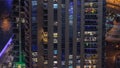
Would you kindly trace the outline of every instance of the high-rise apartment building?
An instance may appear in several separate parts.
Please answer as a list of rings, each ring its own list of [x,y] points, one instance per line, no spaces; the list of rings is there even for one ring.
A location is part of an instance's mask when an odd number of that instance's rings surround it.
[[[103,58],[104,52],[103,54],[104,38],[104,14],[104,7],[105,1],[103,0],[38,0],[38,22],[37,20],[38,26],[38,67],[49,68],[103,68]]]
[[[13,31],[15,36],[14,37],[15,46],[17,50],[15,50],[16,53],[22,56],[21,54],[25,53],[25,57],[29,57],[23,62],[25,63],[27,67],[25,68],[103,68],[103,58],[104,34],[104,30],[103,26],[104,22],[103,17],[104,19],[104,12],[103,7],[105,2],[102,0],[13,0],[15,1],[15,5],[13,11],[15,11],[13,20],[14,18],[13,27],[14,25]],[[21,4],[25,4],[24,5],[20,5],[20,1],[21,1]],[[20,59],[22,57],[15,57]],[[21,49],[21,45],[22,47],[24,49]]]
[[[13,38],[14,47],[13,50],[14,60],[13,64],[14,64],[13,66],[14,68],[18,67],[27,68],[40,68],[38,67],[37,66],[37,56],[38,58],[37,53],[38,53],[37,48],[37,41],[38,43],[37,38],[37,10],[38,12],[37,7],[37,0],[13,0],[12,16],[12,21],[13,25],[12,23],[14,37]]]
[[[31,1],[27,0],[13,0],[12,15],[12,24],[14,37],[13,38],[13,42],[14,44],[13,49],[13,53],[14,57],[13,66],[12,68],[31,68],[31,45],[30,47],[31,43],[31,25],[30,21],[31,23],[30,16],[31,18],[30,8],[30,4],[29,2]]]

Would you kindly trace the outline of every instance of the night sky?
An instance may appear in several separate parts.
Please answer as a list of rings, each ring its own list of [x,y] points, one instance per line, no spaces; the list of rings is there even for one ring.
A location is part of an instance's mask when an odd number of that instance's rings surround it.
[[[9,39],[12,33],[11,34],[11,30],[7,31],[3,31],[1,27],[2,20],[3,16],[8,15],[9,15],[11,11],[11,7],[12,5],[11,6],[12,0],[0,0],[0,52],[5,45]]]

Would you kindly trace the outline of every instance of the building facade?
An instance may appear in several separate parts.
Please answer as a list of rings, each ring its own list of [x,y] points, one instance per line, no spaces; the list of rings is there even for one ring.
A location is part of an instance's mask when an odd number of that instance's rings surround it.
[[[103,17],[104,19],[104,12],[103,8],[104,4],[104,0],[13,0],[13,27],[14,39],[13,37],[14,43],[14,54],[16,58],[15,60],[14,58],[15,65],[20,66],[18,65],[23,66],[22,65],[27,68],[104,68],[103,64],[104,64],[103,60],[104,56],[103,50],[104,42],[104,28],[103,26],[104,22]],[[26,60],[22,60],[21,55]],[[18,61],[19,62],[21,63],[19,65]]]
[[[103,68],[104,66],[103,56],[104,56],[103,50],[104,44],[104,7],[105,1],[103,0],[38,0],[39,5],[38,6],[38,22],[37,20],[38,26],[38,67],[47,68]]]
[[[31,17],[30,6],[30,1],[28,0],[13,0],[12,7],[12,16],[11,14],[12,19],[13,35],[14,33],[13,40],[14,45],[13,48],[13,57],[14,55],[13,67],[11,68],[31,68],[31,25],[30,20],[31,22],[30,17]]]
[[[32,67],[35,68],[39,68],[37,63],[38,61],[39,56],[38,55],[38,48],[37,44],[38,40],[37,42],[38,38],[37,35],[38,31],[36,30],[38,29],[37,22],[38,24],[37,19],[37,15],[38,9],[37,11],[38,4],[38,0],[31,0],[31,4],[30,2],[31,6],[31,41],[32,41],[31,45],[31,49],[32,59],[31,57],[32,61]]]

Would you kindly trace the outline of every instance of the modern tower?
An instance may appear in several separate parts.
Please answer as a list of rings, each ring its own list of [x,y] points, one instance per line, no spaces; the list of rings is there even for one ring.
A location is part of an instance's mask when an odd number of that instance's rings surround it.
[[[31,22],[30,18],[31,14],[30,13],[30,7],[29,2],[31,1],[27,0],[13,0],[12,14],[11,18],[12,16],[12,21],[13,25],[12,23],[14,38],[13,36],[13,41],[14,45],[13,52],[14,57],[13,68],[31,68],[31,27],[30,20]]]
[[[104,25],[103,27],[104,21],[104,7],[105,1],[103,0],[38,0],[38,12],[37,16],[38,32],[38,68],[40,67],[45,68],[103,68],[103,61],[104,55],[103,51],[104,41]]]
[[[103,51],[104,41],[104,25],[103,27],[104,21],[104,6],[103,8],[105,1],[103,0],[13,0],[13,21],[14,45],[15,43],[14,52],[16,59],[14,60],[15,64],[15,66],[22,66],[28,68],[103,68],[103,61],[104,55]]]

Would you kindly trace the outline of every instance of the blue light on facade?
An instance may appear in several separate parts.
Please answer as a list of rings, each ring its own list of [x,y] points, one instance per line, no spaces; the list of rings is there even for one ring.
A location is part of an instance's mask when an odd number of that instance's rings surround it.
[[[73,2],[70,2],[69,11],[69,24],[72,25],[73,23]]]
[[[32,45],[32,51],[36,52],[38,49],[39,48],[35,45]]]

